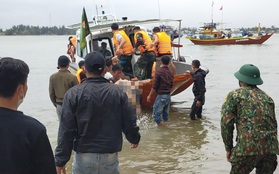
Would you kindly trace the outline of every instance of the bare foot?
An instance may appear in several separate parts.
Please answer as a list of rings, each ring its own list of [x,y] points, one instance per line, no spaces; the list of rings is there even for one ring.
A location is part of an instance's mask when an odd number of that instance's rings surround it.
[[[138,81],[138,78],[136,76],[135,78],[131,78],[131,81]]]
[[[163,127],[167,126],[165,125],[167,124],[163,121],[161,121],[158,125],[158,126]]]

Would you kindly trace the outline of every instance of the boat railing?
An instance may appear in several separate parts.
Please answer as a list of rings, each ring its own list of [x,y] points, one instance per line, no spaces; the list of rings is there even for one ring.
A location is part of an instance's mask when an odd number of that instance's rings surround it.
[[[93,17],[93,25],[100,25],[109,23],[118,22],[119,22],[119,18],[118,20],[114,14],[103,14],[101,15],[97,15]]]

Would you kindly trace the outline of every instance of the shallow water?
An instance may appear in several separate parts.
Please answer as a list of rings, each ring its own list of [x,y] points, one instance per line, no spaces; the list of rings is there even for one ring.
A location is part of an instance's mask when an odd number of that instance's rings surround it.
[[[264,45],[242,45],[220,46],[202,46],[194,45],[184,38],[181,39],[184,46],[181,51],[183,55],[191,55],[195,58],[200,60],[202,64],[207,67],[210,71],[206,78],[207,88],[206,97],[206,101],[203,112],[203,120],[191,121],[188,116],[193,97],[191,88],[176,96],[172,97],[172,102],[170,116],[170,125],[165,128],[157,128],[151,117],[151,111],[147,110],[143,110],[143,114],[139,116],[138,125],[139,123],[142,139],[137,149],[130,149],[130,144],[125,140],[123,144],[123,149],[119,155],[121,173],[126,174],[137,173],[141,174],[164,173],[182,173],[204,174],[208,173],[217,174],[229,173],[230,165],[225,158],[225,151],[220,133],[220,108],[227,93],[232,90],[238,87],[238,81],[234,78],[233,73],[239,69],[243,64],[248,63],[254,64],[260,68],[264,84],[259,87],[267,92],[275,101],[277,118],[279,113],[279,93],[278,89],[279,85],[278,80],[279,71],[278,67],[279,63],[278,57],[279,53],[279,35],[273,35]],[[66,53],[68,36],[0,36],[0,57],[8,56],[23,59],[30,67],[31,71],[28,80],[29,89],[24,102],[19,109],[39,120],[47,127],[49,138],[54,149],[56,145],[58,126],[58,120],[55,111],[48,96],[48,90],[49,76],[56,71],[57,58],[61,55]],[[69,171],[72,164],[68,163]],[[279,173],[278,168],[275,173]]]

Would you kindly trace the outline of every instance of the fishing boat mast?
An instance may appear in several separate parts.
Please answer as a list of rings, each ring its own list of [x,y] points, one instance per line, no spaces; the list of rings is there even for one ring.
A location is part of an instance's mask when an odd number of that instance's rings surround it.
[[[178,44],[180,44],[180,40],[181,28],[181,21],[183,20],[179,20],[179,29],[178,33],[179,37],[178,38]],[[179,63],[180,59],[180,48],[178,48],[178,54],[177,58],[178,56],[177,60]]]

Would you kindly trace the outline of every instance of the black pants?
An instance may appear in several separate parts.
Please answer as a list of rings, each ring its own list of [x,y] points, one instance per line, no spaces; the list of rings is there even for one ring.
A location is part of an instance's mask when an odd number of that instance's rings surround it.
[[[198,118],[202,118],[202,109],[205,102],[205,98],[203,95],[202,101],[199,102],[201,102],[201,106],[197,107],[196,104],[197,100],[198,101],[196,97],[194,100],[191,108],[190,117],[191,119],[195,119],[196,115]]]

